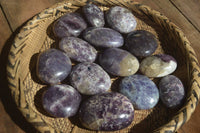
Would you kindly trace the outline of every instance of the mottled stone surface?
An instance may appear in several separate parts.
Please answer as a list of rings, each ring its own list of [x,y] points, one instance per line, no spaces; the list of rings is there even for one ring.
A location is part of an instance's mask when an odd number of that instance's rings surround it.
[[[110,88],[111,84],[111,80],[109,76],[98,64],[85,62],[86,63],[81,63],[75,66],[72,71],[70,75],[70,78],[72,86],[77,89],[80,93],[88,95],[92,95],[105,92]]]
[[[124,40],[121,34],[118,32],[109,28],[97,28],[91,27],[87,29],[86,29],[83,34],[84,39],[90,43],[91,44],[98,47],[119,47],[123,45],[124,41]]]
[[[108,12],[106,14],[106,19],[109,25],[109,26],[118,31],[121,33],[128,33],[132,31],[136,28],[137,23],[135,18],[131,11],[130,11],[127,9],[119,6],[115,6],[115,7],[110,8]]]
[[[137,75],[133,75],[126,77],[121,81],[119,89],[120,93],[121,93],[126,96],[130,99],[135,109],[140,109],[138,110],[146,109],[150,109],[154,107],[157,103],[159,99],[159,93],[158,89],[153,81],[152,81],[147,77],[143,75],[135,74]]]
[[[84,6],[83,9],[84,14],[88,21],[91,25],[91,26],[98,27],[103,27],[105,23],[104,18],[104,14],[102,10],[101,12],[101,9],[97,6],[93,4],[88,4]]]
[[[94,62],[96,58],[97,54],[97,53],[96,49],[87,42],[79,38],[75,37],[64,37],[64,39],[63,37],[59,43],[59,48],[64,51],[65,51],[68,56],[72,59],[79,62]]]
[[[81,100],[81,95],[72,87],[68,85],[62,84],[58,85],[54,85],[49,87],[44,93],[42,98],[43,104],[44,109],[49,113],[55,117],[70,117],[75,115],[78,110]]]
[[[133,120],[134,116],[134,109],[129,99],[121,94],[112,92],[113,93],[105,93],[96,95],[91,97],[82,103],[79,114],[80,119],[82,123],[85,127],[93,130],[112,131],[122,129],[130,125]]]
[[[87,24],[84,19],[79,15],[81,14],[75,13],[67,13],[67,14],[59,18],[54,24],[53,30],[55,35],[56,36],[60,38],[68,36],[78,36],[83,30],[87,28]]]
[[[158,54],[160,55],[155,55],[147,57],[144,59],[142,61],[140,65],[140,71],[144,74],[149,77],[163,77],[172,73],[176,70],[177,66],[177,62],[176,61],[172,56],[165,54]]]
[[[68,56],[63,52],[56,49],[48,49],[40,54],[38,58],[36,69],[37,69],[37,74],[40,79],[44,82],[50,84],[56,84],[60,82],[66,78],[70,72],[71,70],[71,62]]]
[[[126,39],[126,44],[125,44],[127,48],[127,50],[133,54],[133,55],[141,57],[144,57],[152,55],[155,51],[157,49],[158,45],[156,38],[153,34],[147,31],[143,30],[137,30],[135,31],[134,31],[128,34],[127,38]]]
[[[173,75],[170,75],[163,77],[160,82],[159,85],[159,91],[161,100],[164,104],[165,106],[170,107],[176,107],[182,104],[183,100],[185,96],[184,86],[183,85],[180,79],[177,77]]]
[[[139,63],[136,57],[132,55],[128,52],[124,50],[117,48],[108,48],[110,49],[106,49],[101,55],[100,53],[99,59],[100,65],[108,72],[114,75],[119,76],[128,76],[133,74],[136,73],[139,68]]]

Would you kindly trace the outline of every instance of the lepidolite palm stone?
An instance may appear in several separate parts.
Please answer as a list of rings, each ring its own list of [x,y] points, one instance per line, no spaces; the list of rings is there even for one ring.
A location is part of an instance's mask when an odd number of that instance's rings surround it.
[[[63,52],[59,50],[55,49],[48,49],[40,54],[38,58],[36,69],[37,69],[37,74],[40,80],[41,80],[46,83],[51,84],[55,84],[59,83],[65,79],[67,77],[71,70],[71,61],[67,55]]]
[[[97,47],[119,47],[123,45],[124,41],[123,36],[118,32],[114,30],[109,28],[99,27],[97,28],[91,27],[87,29],[83,32],[83,38],[91,44]]]
[[[94,62],[96,58],[97,54],[97,53],[96,49],[87,42],[79,38],[75,37],[64,37],[64,39],[63,37],[59,43],[59,48],[62,50],[72,59],[79,62]]]
[[[170,75],[163,77],[160,82],[159,85],[159,89],[161,101],[168,107],[176,107],[182,104],[185,94],[184,87],[180,79],[177,77],[173,75]]]
[[[158,46],[158,44],[155,36],[151,33],[147,31],[143,30],[138,30],[134,31],[128,34],[127,38],[126,39],[126,46],[128,51],[134,55],[140,57],[145,57],[153,54],[157,48]]]
[[[88,95],[92,95],[105,92],[110,88],[111,84],[111,80],[109,76],[98,64],[85,62],[79,64],[74,67],[70,75],[70,80],[73,87],[77,89],[80,93]]]
[[[56,85],[50,86],[47,90],[43,95],[42,99],[43,103],[43,106],[46,111],[52,115],[56,117],[70,117],[75,115],[78,110],[81,100],[81,96],[78,92],[77,90],[76,90],[72,87],[68,85],[62,84],[58,85]]]
[[[82,123],[85,127],[93,130],[112,131],[118,130],[126,127],[131,124],[134,118],[134,109],[129,99],[123,95],[119,93],[116,93],[112,92],[110,93],[106,93],[95,95],[91,97],[82,103],[79,113],[79,116]]]
[[[80,35],[80,34],[83,30],[87,28],[87,24],[83,18],[82,18],[80,14],[76,13],[68,13],[58,19],[54,24],[53,31],[56,37],[57,36],[58,38],[62,38],[68,36],[76,36]]]
[[[95,27],[103,27],[105,23],[104,18],[104,14],[102,10],[101,12],[101,9],[97,6],[93,4],[88,4],[84,6],[83,9],[84,14],[90,24]]]
[[[172,73],[176,70],[177,66],[177,62],[176,61],[172,56],[165,54],[156,54],[158,55],[154,55],[144,58],[146,59],[143,59],[140,65],[140,71],[145,75],[149,77],[163,77]]]
[[[137,74],[133,75],[123,78],[120,84],[119,92],[128,97],[132,103],[135,109],[141,110],[146,109],[150,109],[154,107],[157,103],[159,99],[159,92],[157,87],[152,80],[151,80],[147,77],[143,75],[142,75]]]
[[[101,66],[108,72],[114,75],[119,76],[128,76],[133,74],[136,73],[139,67],[139,63],[136,57],[131,54],[128,52],[124,50],[117,48],[108,48],[110,49],[106,49],[99,57],[99,61]]]
[[[106,15],[106,19],[109,25],[109,26],[118,31],[121,33],[128,33],[134,30],[135,30],[137,23],[135,18],[131,11],[125,8],[119,6],[115,6],[115,7],[110,8]]]

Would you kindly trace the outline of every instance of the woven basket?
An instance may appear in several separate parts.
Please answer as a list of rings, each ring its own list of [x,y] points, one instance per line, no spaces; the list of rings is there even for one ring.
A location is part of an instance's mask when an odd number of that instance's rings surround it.
[[[21,30],[17,35],[11,47],[7,68],[9,85],[14,99],[19,109],[29,122],[37,129],[41,132],[46,133],[89,133],[98,132],[96,131],[92,131],[82,127],[77,117],[68,118],[54,118],[47,115],[44,111],[41,105],[41,97],[44,90],[46,89],[44,84],[40,83],[35,75],[35,65],[37,54],[42,51],[51,47],[56,47],[57,43],[52,34],[52,30],[51,29],[53,21],[55,20],[64,14],[70,12],[74,12],[87,3],[86,0],[69,0],[57,4],[50,8],[46,9],[32,18]],[[159,12],[153,10],[146,6],[127,0],[95,0],[93,1],[89,1],[99,6],[102,10],[106,10],[113,6],[118,5],[132,10],[137,19],[138,24],[136,29],[142,29],[150,31],[156,36],[159,41],[159,46],[155,53],[166,53],[175,57],[178,63],[178,68],[173,74],[180,78],[184,84],[187,95],[183,106],[175,109],[167,109],[159,102],[156,107],[150,110],[136,110],[134,120],[131,125],[124,129],[113,132],[116,133],[127,133],[125,132],[145,133],[150,132],[171,133],[176,131],[189,120],[197,105],[200,92],[200,68],[193,49],[191,47],[189,42],[180,29]],[[160,79],[153,79],[157,83]]]

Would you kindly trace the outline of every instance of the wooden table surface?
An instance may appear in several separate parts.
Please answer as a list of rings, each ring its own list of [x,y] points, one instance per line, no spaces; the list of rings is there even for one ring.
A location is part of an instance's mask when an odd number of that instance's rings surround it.
[[[0,101],[0,133],[33,133],[37,132],[22,116],[20,112],[16,108],[15,104],[11,98],[9,89],[8,88],[6,78],[6,64],[8,52],[13,39],[16,34],[19,30],[22,25],[33,16],[41,11],[46,8],[58,2],[63,0],[0,0]],[[200,4],[200,0],[134,0],[136,1],[149,6],[153,9],[157,10],[169,18],[173,22],[182,29],[185,34],[191,43],[192,46],[196,52],[199,63],[200,61]],[[178,131],[178,133],[200,133],[200,105],[198,105],[194,113],[189,121],[182,127]]]

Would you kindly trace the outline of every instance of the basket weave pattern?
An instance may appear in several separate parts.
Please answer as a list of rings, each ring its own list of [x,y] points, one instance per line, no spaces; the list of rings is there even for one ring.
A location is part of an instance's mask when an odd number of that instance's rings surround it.
[[[60,118],[53,118],[46,115],[39,104],[42,92],[45,90],[45,86],[39,83],[34,80],[35,66],[35,58],[38,53],[56,45],[54,38],[51,36],[50,29],[52,22],[64,14],[64,13],[73,12],[79,9],[80,7],[85,5],[89,1],[83,0],[69,0],[59,3],[50,8],[46,9],[34,17],[24,26],[16,37],[10,51],[7,68],[9,87],[11,89],[12,95],[19,109],[28,121],[41,132],[48,133],[59,133],[63,132],[70,133],[87,133],[98,132],[96,131],[91,131],[84,128],[79,123],[77,118],[68,119]],[[127,8],[133,11],[136,15],[138,24],[137,29],[143,29],[152,32],[158,39],[160,44],[155,53],[168,53],[174,56],[177,60],[178,64],[178,68],[175,73],[184,83],[186,89],[187,95],[185,102],[181,109],[175,110],[167,110],[160,102],[155,108],[150,110],[136,111],[135,114],[135,121],[128,127],[119,131],[115,131],[115,133],[141,132],[170,133],[177,131],[184,123],[188,121],[191,115],[194,111],[198,103],[200,92],[200,68],[194,51],[191,47],[189,42],[180,29],[159,12],[152,10],[148,7],[128,0],[93,0],[92,2],[98,5],[103,10],[109,9],[109,7],[119,5]]]

